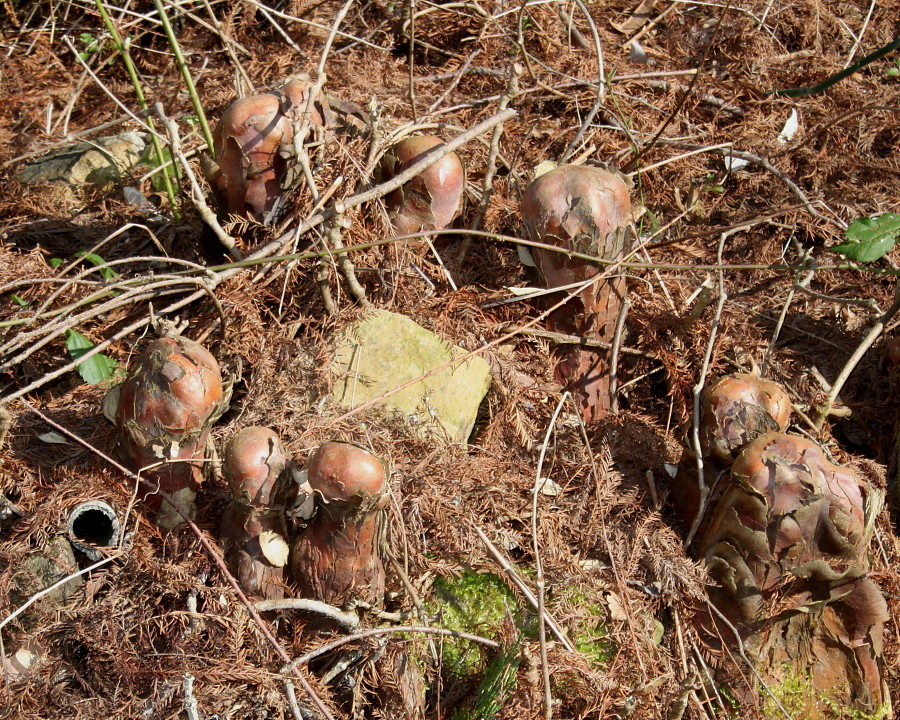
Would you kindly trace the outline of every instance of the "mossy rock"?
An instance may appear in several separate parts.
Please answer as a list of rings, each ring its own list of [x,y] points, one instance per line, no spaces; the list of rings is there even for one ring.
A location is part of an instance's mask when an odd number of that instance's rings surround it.
[[[465,355],[465,350],[449,344],[440,337],[400,314],[379,310],[368,314],[347,329],[336,341],[336,354],[331,368],[334,379],[332,397],[337,403],[352,408],[374,400],[387,410],[399,413],[419,435],[449,442],[465,443],[472,431],[480,405],[490,387],[490,370],[486,361],[479,357],[471,357],[412,384],[386,398],[382,396]]]
[[[144,157],[147,147],[146,135],[136,132],[127,132],[122,134],[105,137],[89,142],[81,142],[52,152],[46,156],[22,166],[16,177],[19,181],[30,184],[49,182],[62,182],[71,185],[104,185],[121,181],[124,175],[138,165]]]
[[[586,610],[586,614],[569,626],[566,631],[570,639],[578,651],[584,655],[593,663],[604,666],[615,656],[615,645],[608,637],[605,612],[597,601],[591,598],[580,589],[570,586],[565,588],[558,594],[563,602]]]
[[[10,591],[10,603],[17,608],[26,602],[34,595],[46,589],[79,569],[71,545],[64,537],[56,536],[42,549],[31,553],[22,562],[20,567],[13,576]],[[62,605],[85,583],[81,575],[69,580],[45,595],[35,602],[25,615],[30,619]]]

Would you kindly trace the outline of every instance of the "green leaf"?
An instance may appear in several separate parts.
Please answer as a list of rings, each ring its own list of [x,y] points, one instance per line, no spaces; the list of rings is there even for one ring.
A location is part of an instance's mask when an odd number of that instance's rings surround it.
[[[25,300],[16,294],[11,294],[10,296],[11,300],[20,306],[24,307],[29,306],[30,302]]]
[[[106,264],[106,261],[100,256],[96,254],[83,251],[76,253],[76,257],[79,257],[91,263],[96,266],[101,266]],[[109,280],[113,279],[119,276],[117,272],[111,268],[107,267],[102,267],[100,272],[104,279]]]
[[[84,381],[91,385],[95,385],[112,378],[116,362],[103,354],[98,353],[78,364],[77,369]],[[70,355],[76,362],[89,350],[94,347],[94,343],[77,331],[71,329],[66,331],[65,342]]]
[[[64,262],[62,259],[58,258],[50,258],[49,263],[50,267],[55,269],[56,268],[61,266]]]
[[[900,231],[900,214],[892,213],[886,213],[880,216],[872,218],[861,218],[852,222],[847,229],[847,241],[830,249],[858,262],[870,262],[880,259],[893,249]]]

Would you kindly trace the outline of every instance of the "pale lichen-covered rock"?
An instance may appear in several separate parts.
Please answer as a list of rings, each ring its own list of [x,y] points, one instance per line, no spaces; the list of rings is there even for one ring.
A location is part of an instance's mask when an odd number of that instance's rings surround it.
[[[33,596],[75,572],[79,569],[70,543],[64,537],[56,536],[48,542],[46,546],[29,554],[22,562],[20,567],[13,576],[10,591],[10,602],[17,608]],[[57,607],[65,603],[71,595],[84,584],[83,576],[76,576],[67,581],[45,595],[32,606],[37,613]]]
[[[354,407],[375,399],[465,354],[463,349],[451,345],[405,316],[385,311],[376,311],[349,327],[337,340],[335,358],[331,367],[334,380],[333,399],[341,405]],[[465,442],[472,431],[480,403],[487,393],[490,383],[490,370],[487,362],[479,357],[472,357],[410,386],[380,402],[383,407],[398,412],[423,434],[453,442]]]
[[[124,174],[139,164],[147,149],[146,135],[135,132],[127,132],[87,142],[81,142],[55,151],[35,161],[25,164],[16,175],[17,180],[30,184],[46,182],[62,182],[72,185],[92,184],[103,185],[121,180]]]

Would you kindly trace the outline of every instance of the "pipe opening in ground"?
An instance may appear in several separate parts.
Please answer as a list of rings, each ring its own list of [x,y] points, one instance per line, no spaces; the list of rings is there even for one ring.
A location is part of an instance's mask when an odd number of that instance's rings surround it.
[[[76,539],[88,544],[100,546],[108,546],[113,544],[113,539],[117,534],[110,519],[104,512],[95,509],[83,512],[76,518],[73,524],[73,532]]]
[[[119,540],[120,525],[116,514],[112,507],[105,503],[97,501],[88,501],[73,509],[69,517],[69,536],[71,540],[90,546],[101,547],[107,547],[117,544]]]

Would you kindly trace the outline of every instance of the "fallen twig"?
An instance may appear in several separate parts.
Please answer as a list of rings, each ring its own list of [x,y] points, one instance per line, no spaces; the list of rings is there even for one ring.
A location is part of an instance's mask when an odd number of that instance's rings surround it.
[[[222,244],[236,260],[242,260],[243,256],[237,247],[236,242],[221,226],[216,215],[206,202],[204,193],[181,147],[180,137],[177,125],[174,120],[167,117],[161,103],[157,102],[153,108],[166,129],[172,154],[179,162],[189,180],[191,187],[191,200],[201,217],[212,230]]]
[[[544,693],[544,720],[551,720],[553,709],[547,651],[545,621],[545,581],[540,551],[538,528],[538,499],[541,487],[545,481],[542,475],[543,466],[551,435],[555,428],[556,422],[563,407],[570,394],[567,390],[562,396],[550,420],[540,452],[536,470],[536,475],[532,495],[531,525],[536,576],[538,607],[538,632]]]
[[[611,343],[589,337],[569,335],[536,328],[520,326],[510,322],[499,325],[497,330],[517,332],[521,334],[545,338],[554,342],[577,345],[585,347],[593,347],[611,350],[613,346]],[[654,360],[658,359],[655,354],[633,348],[620,346],[619,353]]]
[[[493,183],[496,170],[496,162],[500,150],[499,145],[503,130],[503,124],[498,124],[494,129],[491,140],[482,188],[482,197],[470,226],[474,231],[479,229],[486,213],[493,193]],[[507,88],[499,100],[498,108],[501,112],[506,109],[511,101],[517,96],[519,91],[518,81],[523,69],[517,64],[510,66]],[[462,267],[474,236],[468,235],[462,240],[457,257],[457,266]]]
[[[739,631],[735,627],[721,611],[711,601],[707,600],[706,604],[719,619],[731,630],[734,635],[739,654],[771,699],[783,714],[787,720],[792,720],[794,719],[770,688],[746,653],[745,647]]]
[[[286,598],[260,601],[255,603],[255,608],[261,612],[280,610],[296,610],[319,614],[335,621],[351,631],[358,629],[360,622],[359,617],[356,613],[342,610],[329,604],[315,600],[300,598]]]
[[[448,629],[418,626],[396,626],[385,628],[376,628],[363,631],[331,641],[291,661],[282,669],[282,673],[295,672],[297,668],[313,659],[344,645],[371,637],[383,635],[409,633],[422,633],[456,638],[478,643],[493,648],[501,647],[500,643],[477,635]]]
[[[480,527],[474,525],[477,534],[501,567],[520,590],[535,610],[539,610],[539,601],[521,577],[498,549],[490,540]],[[543,617],[548,626],[557,638],[569,652],[577,652],[577,650],[568,639],[565,634],[545,608]]]
[[[696,456],[696,460],[700,498],[698,510],[690,528],[684,543],[685,549],[689,548],[702,521],[706,511],[710,493],[710,489],[705,482],[704,471],[704,463],[700,440],[701,412],[701,395],[704,388],[717,335],[722,312],[727,296],[724,283],[724,272],[720,269],[718,273],[718,284],[719,288],[718,301],[715,314],[711,324],[710,336],[698,380],[693,389],[694,413],[690,439],[692,448]],[[727,238],[738,230],[722,232],[717,249],[717,263],[723,263],[724,244]]]
[[[821,431],[825,419],[832,411],[834,403],[847,380],[859,362],[870,347],[881,334],[887,324],[900,309],[900,292],[898,292],[894,302],[875,323],[851,355],[828,392],[825,399],[815,410],[813,419],[817,431]]]
[[[621,342],[626,318],[631,304],[630,298],[625,298],[620,308],[616,322],[612,343],[610,366],[610,386],[609,390],[610,396],[610,410],[613,414],[618,412],[618,364],[620,353]]]

